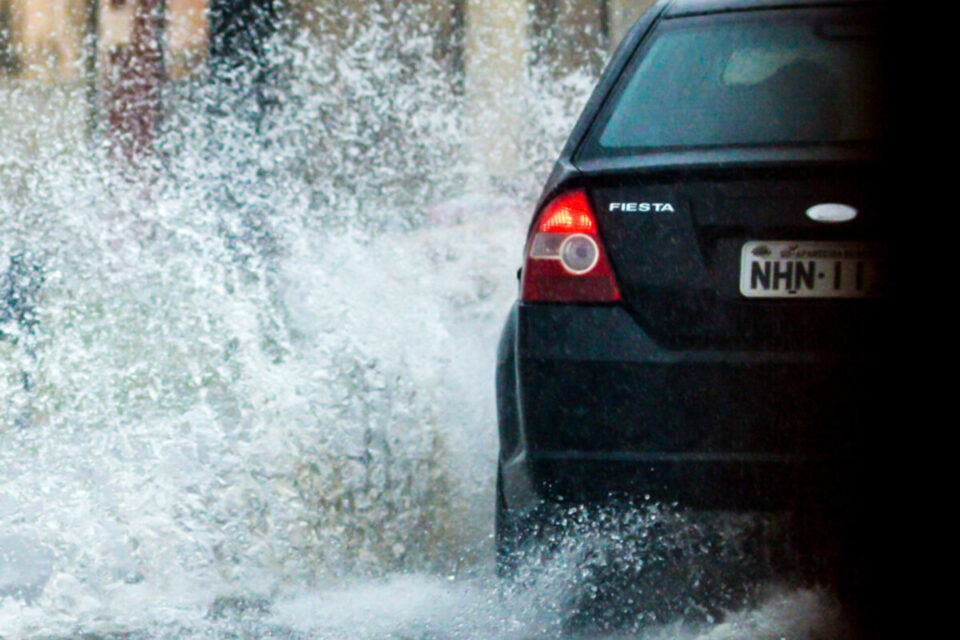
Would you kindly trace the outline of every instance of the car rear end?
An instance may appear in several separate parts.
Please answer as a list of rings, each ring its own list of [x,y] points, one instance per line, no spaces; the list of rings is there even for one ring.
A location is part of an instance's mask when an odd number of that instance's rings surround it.
[[[546,501],[584,503],[620,494],[698,508],[746,510],[795,508],[840,513],[862,504],[865,456],[881,406],[877,390],[885,389],[884,346],[890,335],[890,216],[886,209],[888,182],[881,154],[884,109],[876,9],[869,4],[818,3],[810,6],[694,2],[657,5],[635,29],[607,71],[547,185],[527,241],[520,296],[504,331],[498,362],[501,510],[518,515]]]

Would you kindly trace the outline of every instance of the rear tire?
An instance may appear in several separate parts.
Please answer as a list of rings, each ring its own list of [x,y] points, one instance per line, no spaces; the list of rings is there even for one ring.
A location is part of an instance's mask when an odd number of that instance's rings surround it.
[[[496,487],[495,526],[496,571],[499,578],[510,578],[515,576],[523,548],[530,539],[530,527],[508,509],[505,500],[503,488],[502,471],[498,463]]]

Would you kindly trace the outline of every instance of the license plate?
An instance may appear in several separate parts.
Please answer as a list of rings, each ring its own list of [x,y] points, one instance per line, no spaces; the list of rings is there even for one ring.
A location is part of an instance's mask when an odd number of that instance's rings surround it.
[[[743,296],[758,298],[803,297],[821,298],[828,297],[874,297],[882,294],[882,255],[878,246],[865,243],[845,242],[823,242],[751,241],[744,244],[741,252],[740,291]]]

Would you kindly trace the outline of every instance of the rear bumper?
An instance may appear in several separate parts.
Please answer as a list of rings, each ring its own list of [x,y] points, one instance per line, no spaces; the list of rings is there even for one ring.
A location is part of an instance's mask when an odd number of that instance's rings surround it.
[[[498,370],[498,394],[500,398],[501,459],[507,506],[526,509],[543,500],[594,501],[616,493],[702,508],[777,509],[807,502],[843,509],[860,499],[866,437],[880,410],[876,395],[882,384],[880,369],[857,358],[822,353],[664,350],[653,342],[626,311],[618,307],[518,305],[506,328]]]

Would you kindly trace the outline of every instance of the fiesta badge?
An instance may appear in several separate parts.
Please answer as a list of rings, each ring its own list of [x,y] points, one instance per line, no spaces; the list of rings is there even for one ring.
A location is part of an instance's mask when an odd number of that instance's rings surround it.
[[[823,203],[811,207],[806,210],[806,216],[815,221],[829,223],[834,223],[850,221],[856,217],[858,213],[857,209],[844,204],[834,203]]]

